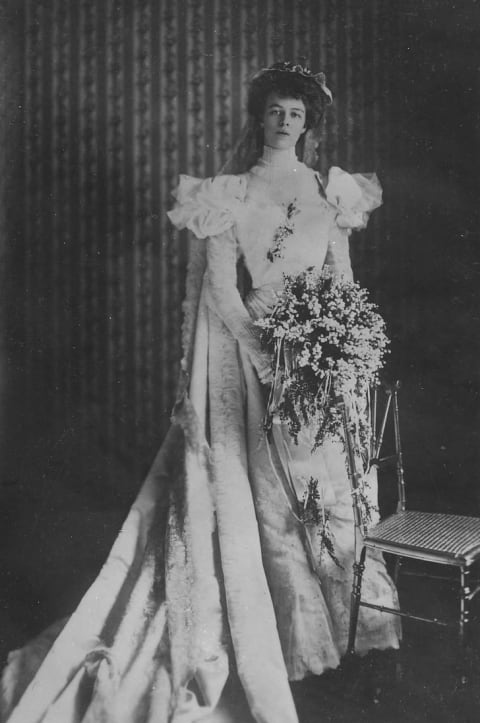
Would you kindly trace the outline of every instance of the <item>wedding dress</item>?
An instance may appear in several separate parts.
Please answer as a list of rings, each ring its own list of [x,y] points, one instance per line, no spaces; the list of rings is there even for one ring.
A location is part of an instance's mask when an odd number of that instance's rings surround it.
[[[235,718],[266,723],[296,723],[297,717],[288,682],[337,667],[346,650],[354,547],[354,532],[349,482],[342,443],[334,440],[325,443],[312,455],[307,438],[295,444],[278,418],[269,442],[262,427],[265,410],[265,385],[270,375],[270,359],[262,348],[255,320],[271,310],[285,275],[325,265],[350,279],[349,232],[364,225],[369,212],[380,203],[381,192],[375,180],[331,169],[325,191],[317,174],[296,159],[293,149],[281,151],[265,147],[263,157],[247,173],[202,180],[182,175],[170,219],[179,228],[187,227],[197,238],[192,248],[183,333],[184,351],[178,397],[169,433],[101,573],[75,611],[43,660],[34,659],[31,646],[11,654],[3,683],[4,706],[11,723],[91,723],[99,721],[148,723],[234,720],[215,716],[228,676],[239,680],[249,706]],[[323,507],[328,511],[337,562],[323,552],[317,535],[298,519],[290,478],[300,495],[310,475],[319,480]],[[362,607],[357,632],[357,652],[398,646],[400,627],[395,617]],[[397,595],[380,556],[367,558],[363,587],[364,596],[381,605],[392,606]],[[237,288],[237,262],[242,259],[252,280],[252,289],[243,300]],[[278,232],[294,207],[289,233],[279,245]]]

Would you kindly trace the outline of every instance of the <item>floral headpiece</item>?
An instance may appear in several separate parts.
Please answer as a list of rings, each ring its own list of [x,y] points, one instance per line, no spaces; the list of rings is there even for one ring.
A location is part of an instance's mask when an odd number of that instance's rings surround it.
[[[326,97],[329,105],[333,102],[333,96],[326,84],[326,77],[324,73],[320,72],[315,74],[307,67],[297,63],[296,64],[289,61],[284,61],[275,63],[268,68],[264,68],[259,71],[252,77],[252,81],[254,81],[266,74],[273,75],[287,73],[294,74],[310,80],[317,85]]]

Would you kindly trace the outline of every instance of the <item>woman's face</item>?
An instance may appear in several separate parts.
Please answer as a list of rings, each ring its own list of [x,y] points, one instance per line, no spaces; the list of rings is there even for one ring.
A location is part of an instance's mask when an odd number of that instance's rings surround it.
[[[267,97],[263,118],[264,140],[264,144],[276,149],[287,149],[295,146],[301,134],[305,131],[306,111],[304,103],[301,99],[289,98],[282,97],[274,93],[270,93]]]

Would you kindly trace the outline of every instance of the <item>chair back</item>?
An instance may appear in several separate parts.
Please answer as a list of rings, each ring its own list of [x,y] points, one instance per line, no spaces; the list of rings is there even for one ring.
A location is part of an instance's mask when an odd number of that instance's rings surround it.
[[[370,441],[365,460],[362,460],[354,431],[354,425],[349,401],[345,399],[340,402],[342,411],[344,434],[355,521],[356,526],[364,535],[368,526],[366,522],[364,484],[368,474],[374,467],[379,471],[386,468],[394,468],[396,480],[396,512],[404,511],[406,507],[406,499],[399,417],[398,395],[400,384],[397,380],[394,384],[382,383],[371,388],[367,402],[370,422]],[[391,437],[391,445],[384,455],[383,450],[387,437]]]

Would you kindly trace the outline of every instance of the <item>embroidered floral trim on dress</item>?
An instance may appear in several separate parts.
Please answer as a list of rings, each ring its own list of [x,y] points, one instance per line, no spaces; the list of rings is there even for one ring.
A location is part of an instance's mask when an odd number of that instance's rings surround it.
[[[272,247],[267,251],[267,259],[273,263],[276,258],[283,258],[284,245],[286,241],[294,232],[295,227],[292,218],[300,212],[296,205],[297,198],[288,204],[286,211],[286,221],[275,230]]]
[[[324,502],[321,498],[318,487],[318,480],[311,476],[307,483],[307,487],[300,505],[300,517],[303,524],[317,526],[321,544],[320,553],[320,563],[324,551],[329,555],[332,560],[338,567],[343,568],[335,552],[335,548],[334,537],[329,525],[330,511],[326,510]]]

